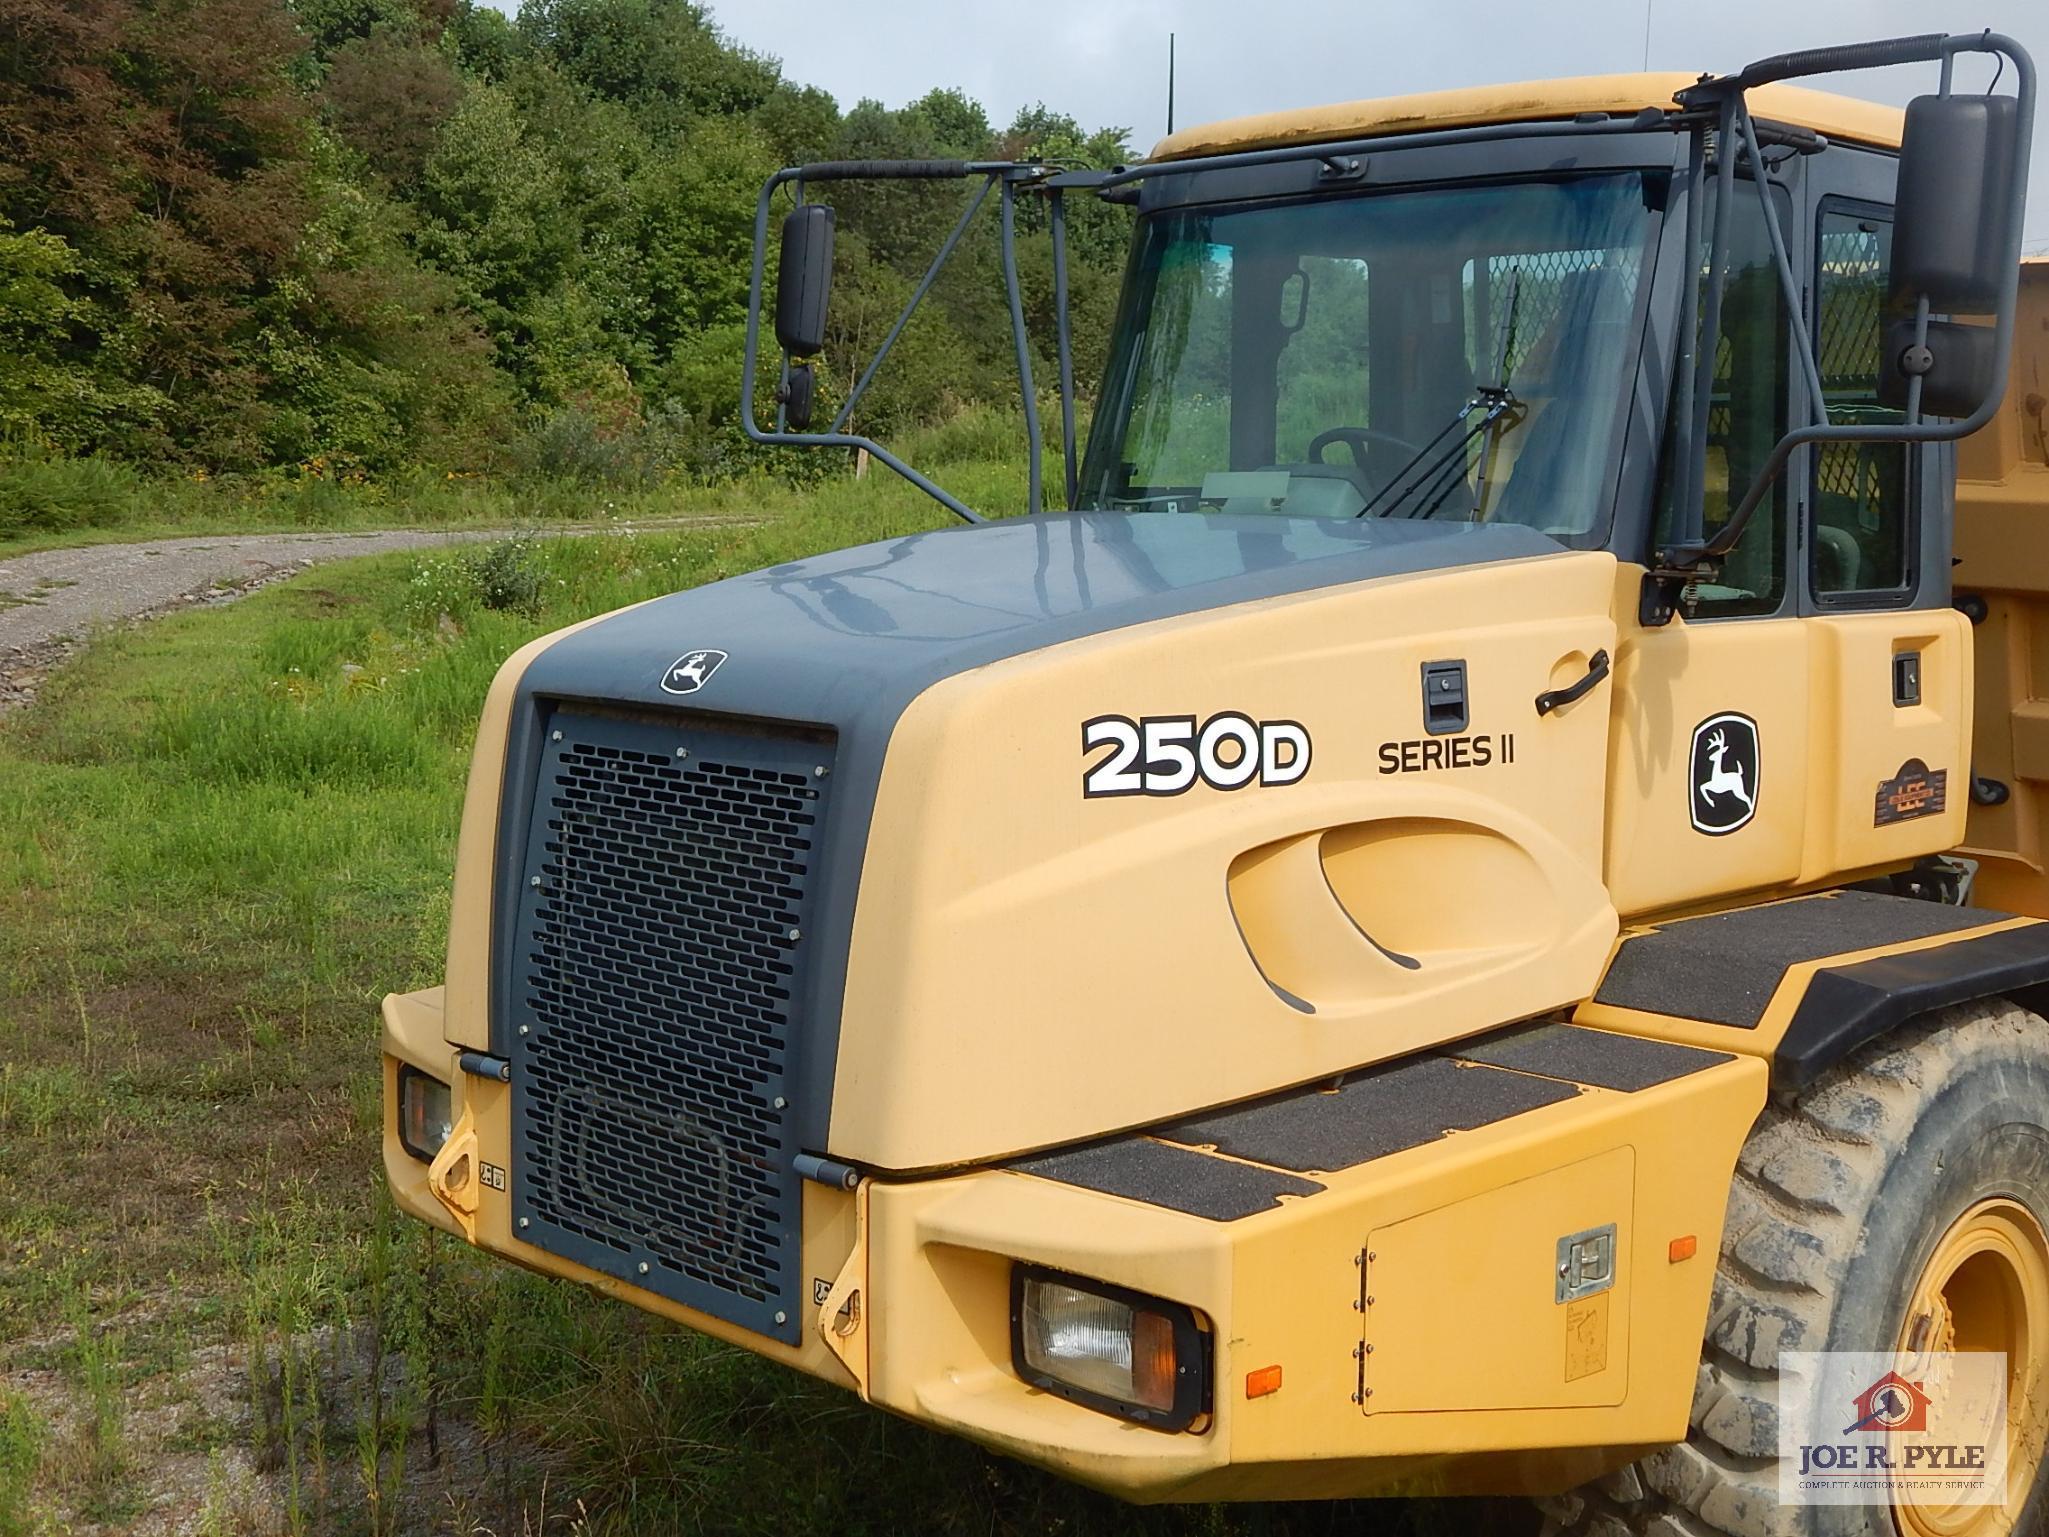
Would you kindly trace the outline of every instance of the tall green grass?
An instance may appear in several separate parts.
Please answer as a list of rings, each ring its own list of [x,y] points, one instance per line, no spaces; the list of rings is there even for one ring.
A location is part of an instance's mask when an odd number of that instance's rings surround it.
[[[59,545],[187,535],[464,524],[507,527],[608,521],[635,522],[811,503],[850,508],[907,507],[925,499],[878,463],[859,481],[845,451],[760,451],[724,464],[716,478],[634,463],[634,472],[610,478],[543,459],[485,475],[419,471],[383,480],[364,479],[317,464],[261,475],[214,479],[192,472],[148,471],[122,461],[12,453],[0,444],[0,556]],[[890,446],[917,467],[934,474],[971,505],[992,515],[1023,509],[1024,416],[1015,408],[970,406],[946,420],[909,433]],[[1058,410],[1046,410],[1048,504],[1059,503]]]
[[[764,525],[576,538],[528,537],[498,550],[387,557],[319,570],[238,603],[103,636],[51,680],[35,709],[0,728],[0,987],[0,1361],[17,1362],[55,1337],[87,1436],[66,1472],[22,1403],[0,1395],[0,1537],[29,1530],[31,1502],[65,1522],[119,1514],[110,1491],[145,1479],[152,1451],[121,1406],[138,1382],[174,1388],[198,1345],[232,1346],[246,1385],[241,1418],[181,1431],[208,1459],[202,1529],[234,1529],[223,1458],[249,1454],[275,1483],[285,1530],[378,1533],[433,1529],[459,1511],[471,1530],[624,1533],[1306,1533],[1507,1530],[1464,1517],[1437,1525],[1396,1507],[1263,1507],[1136,1511],[868,1409],[843,1393],[626,1308],[497,1263],[393,1214],[380,1179],[376,998],[439,980],[461,787],[478,709],[499,662],[528,638],[578,617],[815,551],[939,525],[947,514],[879,470],[822,486]],[[993,510],[1017,507],[1023,480],[990,422],[954,426],[953,481]]]

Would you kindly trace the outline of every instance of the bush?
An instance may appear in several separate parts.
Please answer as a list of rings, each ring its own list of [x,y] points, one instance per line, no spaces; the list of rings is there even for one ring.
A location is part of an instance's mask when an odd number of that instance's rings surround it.
[[[0,462],[0,539],[19,534],[104,526],[121,522],[144,488],[141,476],[130,468],[97,458],[34,458]]]
[[[539,609],[545,579],[532,541],[517,537],[496,542],[466,557],[468,580],[478,602],[492,610],[531,614]]]
[[[547,415],[519,444],[514,457],[519,470],[529,480],[565,480],[582,485],[637,490],[680,479],[709,484],[728,479],[742,468],[728,434],[704,428],[680,403],[669,400],[645,415],[612,420],[585,406],[564,407]]]

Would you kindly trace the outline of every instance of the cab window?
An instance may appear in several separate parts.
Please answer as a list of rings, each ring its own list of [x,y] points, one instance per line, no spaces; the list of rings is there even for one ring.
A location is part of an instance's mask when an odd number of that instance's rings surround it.
[[[1789,323],[1782,286],[1754,186],[1741,183],[1729,219],[1729,265],[1715,350],[1704,468],[1703,527],[1709,539],[1719,532],[1756,478],[1786,428],[1790,360],[1787,345]],[[1785,479],[1781,475],[1757,507],[1735,549],[1725,559],[1717,581],[1698,583],[1693,589],[1695,616],[1709,618],[1776,613],[1786,592]],[[1677,418],[1679,392],[1675,379],[1673,418],[1668,424],[1660,504],[1660,543],[1672,541],[1678,533],[1679,488],[1671,484],[1676,434],[1688,429]],[[1710,182],[1703,232],[1713,228],[1715,188]],[[1698,257],[1703,266],[1702,301],[1706,304],[1706,240]],[[1782,228],[1787,226],[1787,210],[1782,200],[1779,211]]]
[[[1911,529],[1907,446],[1899,443],[1829,443],[1813,456],[1814,535],[1810,547],[1810,577],[1814,593],[1821,599],[1867,594],[1897,600],[1909,585]],[[1824,203],[1818,229],[1817,322],[1814,341],[1828,420],[1838,425],[1900,422],[1902,413],[1877,404],[1876,391],[1881,331],[1887,316],[1891,224],[1879,210],[1835,201]]]

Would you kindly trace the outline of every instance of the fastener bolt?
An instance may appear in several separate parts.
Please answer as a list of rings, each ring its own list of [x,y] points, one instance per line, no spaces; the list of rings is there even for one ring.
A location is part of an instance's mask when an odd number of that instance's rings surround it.
[[[558,729],[551,732],[551,740],[557,742],[563,741],[563,732]]]
[[[773,1108],[777,1110],[782,1110],[787,1108],[787,1101],[785,1097],[781,1096],[777,1096],[772,1100]]]
[[[814,767],[813,771],[814,777],[822,778],[826,776],[829,771],[827,767],[823,765],[819,765]]]
[[[685,759],[689,756],[688,749],[683,747],[678,747],[675,751],[675,757],[679,759]]]
[[[645,1275],[649,1273],[650,1267],[649,1263],[645,1261],[640,1261],[637,1266],[637,1270],[639,1274]]]
[[[793,926],[788,932],[788,939],[793,942],[801,940],[801,930]]]
[[[526,1024],[521,1024],[518,1028],[518,1035],[525,1036],[530,1033],[530,1026]]]
[[[541,887],[543,883],[541,877],[537,875],[530,878],[530,886],[537,889]]]
[[[530,1227],[530,1218],[523,1216],[518,1218],[517,1222],[517,1226],[522,1229]]]
[[[783,1311],[779,1310],[774,1314],[775,1322],[779,1325],[787,1323],[787,1314]]]

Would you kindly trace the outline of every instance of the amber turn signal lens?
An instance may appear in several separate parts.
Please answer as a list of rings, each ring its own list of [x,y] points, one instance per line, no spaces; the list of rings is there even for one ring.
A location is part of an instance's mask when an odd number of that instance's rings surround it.
[[[1135,1402],[1159,1410],[1171,1409],[1175,1401],[1177,1365],[1173,1323],[1158,1312],[1138,1311],[1133,1316],[1132,1354],[1132,1383]]]
[[[1248,1373],[1246,1380],[1246,1395],[1249,1400],[1266,1396],[1278,1391],[1282,1383],[1282,1367],[1277,1364],[1261,1368]]]
[[[1692,1258],[1697,1251],[1697,1239],[1695,1235],[1686,1235],[1671,1240],[1668,1249],[1668,1258],[1670,1263],[1678,1263]]]

